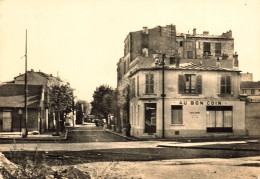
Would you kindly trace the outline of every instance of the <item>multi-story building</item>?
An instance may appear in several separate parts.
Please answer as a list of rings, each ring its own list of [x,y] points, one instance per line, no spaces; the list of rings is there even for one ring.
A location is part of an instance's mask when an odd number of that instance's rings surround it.
[[[239,100],[240,80],[240,71],[238,71],[238,56],[234,51],[234,41],[231,30],[221,35],[209,35],[208,31],[198,35],[195,28],[192,34],[176,33],[176,28],[173,24],[165,27],[157,27],[152,29],[144,28],[142,31],[132,32],[126,37],[125,44],[125,51],[124,56],[118,61],[118,89],[123,94],[129,91],[129,100],[128,110],[122,108],[120,111],[123,122],[129,121],[131,125],[131,135],[138,137],[161,137],[194,136],[229,135],[245,135],[245,104]],[[158,65],[160,61],[164,61],[164,67]],[[158,57],[158,52],[161,53]]]

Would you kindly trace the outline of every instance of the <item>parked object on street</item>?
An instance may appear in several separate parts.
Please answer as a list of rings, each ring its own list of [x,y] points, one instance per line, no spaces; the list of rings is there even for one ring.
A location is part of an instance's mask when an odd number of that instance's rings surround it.
[[[103,127],[105,123],[102,119],[95,119],[95,123],[97,127],[100,126],[102,126]]]

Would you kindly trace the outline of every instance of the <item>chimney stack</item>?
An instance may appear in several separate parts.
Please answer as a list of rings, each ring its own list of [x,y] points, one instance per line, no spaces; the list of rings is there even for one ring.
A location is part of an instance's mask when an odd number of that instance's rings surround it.
[[[148,34],[148,27],[144,26],[146,27],[143,27],[143,32],[144,34]]]
[[[196,34],[196,28],[194,28],[193,31],[193,36],[197,35]]]
[[[209,31],[203,31],[203,35],[209,35]]]

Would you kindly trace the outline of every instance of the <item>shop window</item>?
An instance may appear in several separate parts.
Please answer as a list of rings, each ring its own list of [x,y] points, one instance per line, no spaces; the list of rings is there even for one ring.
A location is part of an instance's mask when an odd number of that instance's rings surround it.
[[[153,94],[154,92],[154,75],[152,74],[146,74],[145,92],[147,94]]]
[[[201,94],[202,92],[202,76],[193,74],[186,74],[184,75],[179,75],[178,80],[179,85],[179,89],[178,90],[180,94]]]
[[[204,42],[203,45],[203,54],[206,56],[211,55],[211,51],[210,48],[211,50],[211,46],[210,42]]]
[[[231,94],[231,76],[221,76],[221,94]]]
[[[187,57],[188,59],[192,59],[193,57],[193,51],[187,51]]]
[[[216,43],[215,46],[215,56],[220,56],[221,54],[221,43]]]
[[[171,108],[171,124],[183,124],[183,113],[182,106],[178,106],[172,105]]]
[[[207,106],[207,132],[233,132],[233,127],[232,129],[233,123],[233,115],[232,106]]]

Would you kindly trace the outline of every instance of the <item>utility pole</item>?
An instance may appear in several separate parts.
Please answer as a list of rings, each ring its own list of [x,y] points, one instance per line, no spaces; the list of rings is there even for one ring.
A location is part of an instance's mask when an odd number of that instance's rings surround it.
[[[165,72],[164,73],[165,68],[165,58],[166,54],[162,54],[162,96],[161,94],[162,98],[162,138],[166,137],[165,136],[164,133],[165,131],[164,126],[165,126],[164,124],[165,120],[164,115],[165,117],[164,113],[165,109],[164,110],[165,106],[165,95],[166,97],[165,92],[164,86],[165,82],[164,83],[165,77],[164,78]]]
[[[25,100],[24,98],[25,103],[24,101],[25,114],[25,118],[23,122],[24,122],[24,128],[22,130],[22,137],[25,138],[26,138],[28,133],[27,128],[28,113],[27,104],[27,90],[28,92],[27,85],[27,28],[26,30],[26,36],[25,51],[25,79],[24,77],[25,85],[24,94]]]

